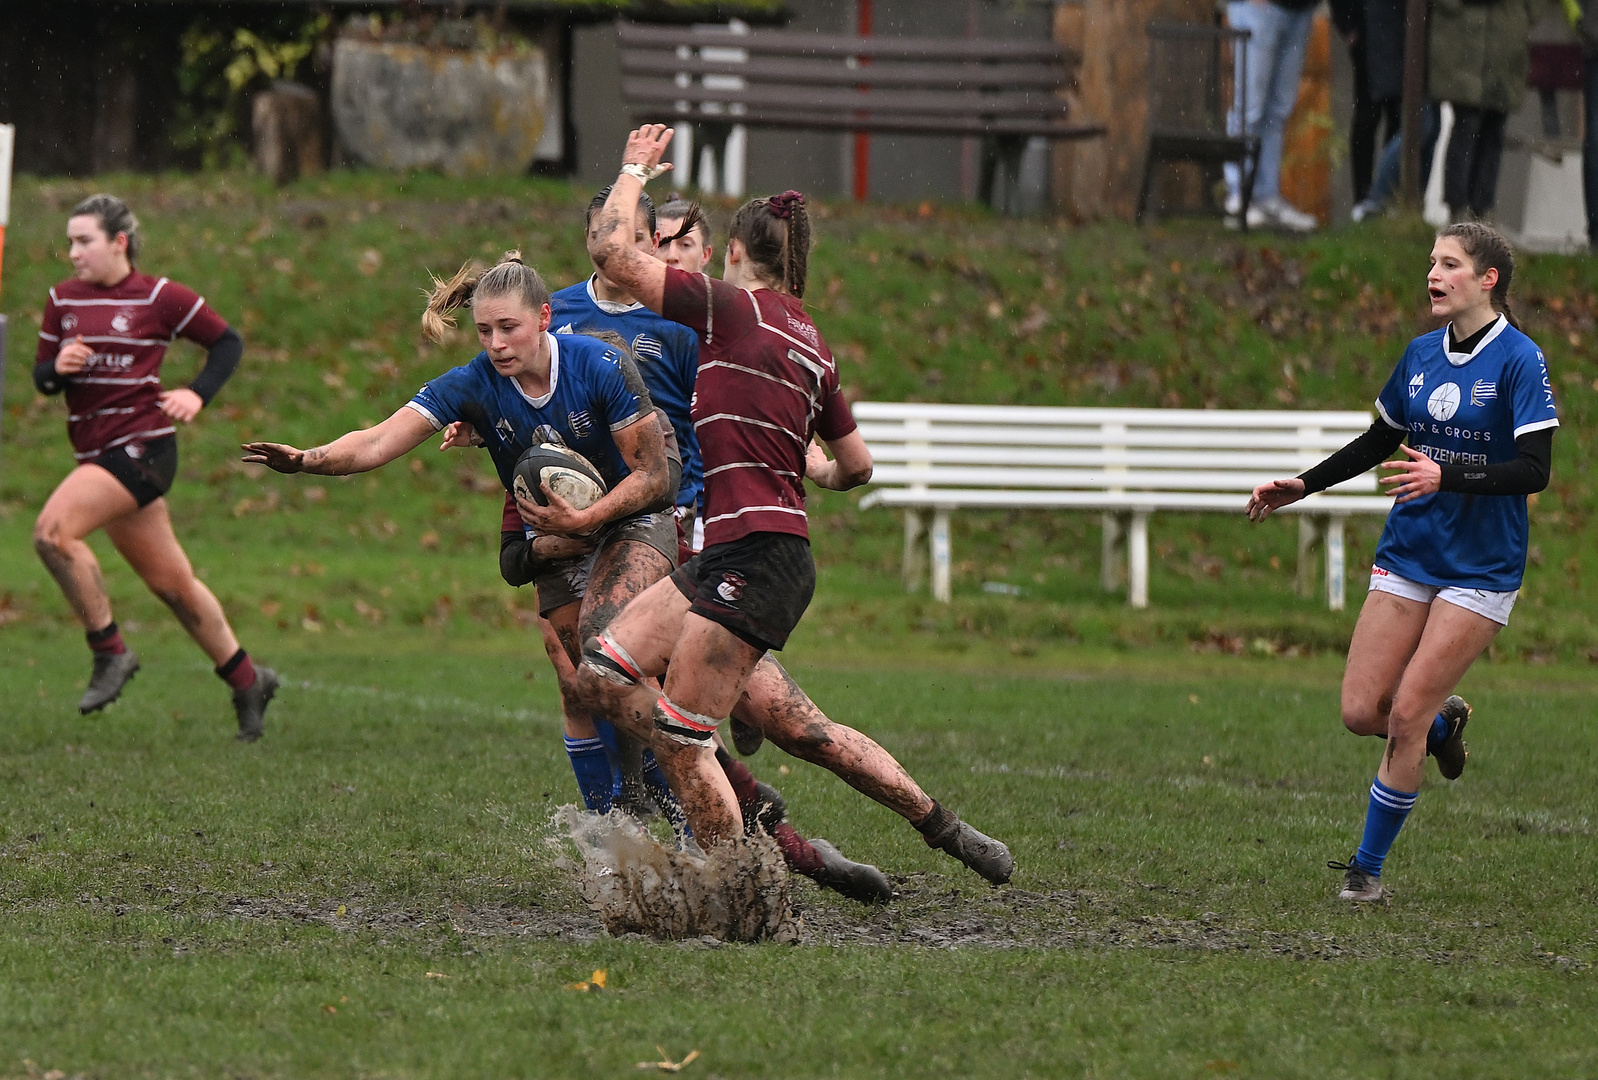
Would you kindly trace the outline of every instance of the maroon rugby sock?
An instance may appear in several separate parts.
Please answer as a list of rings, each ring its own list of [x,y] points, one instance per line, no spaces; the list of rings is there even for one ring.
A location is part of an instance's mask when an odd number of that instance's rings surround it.
[[[121,654],[126,652],[127,648],[119,630],[117,623],[113,621],[102,630],[86,632],[86,638],[89,648],[96,653]]]
[[[780,821],[770,831],[770,835],[777,844],[786,861],[793,870],[812,877],[823,868],[823,861],[819,852],[788,821]],[[747,812],[759,798],[755,779],[745,763],[732,758],[724,749],[717,748],[716,756],[733,788],[741,809]]]
[[[255,683],[256,673],[250,658],[244,649],[240,648],[227,662],[215,668],[215,673],[236,691],[246,690]]]

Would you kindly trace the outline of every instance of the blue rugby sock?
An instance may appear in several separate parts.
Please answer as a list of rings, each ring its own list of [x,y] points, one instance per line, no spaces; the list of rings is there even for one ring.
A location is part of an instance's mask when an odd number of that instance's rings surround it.
[[[586,808],[597,813],[607,813],[611,806],[613,780],[611,763],[604,744],[599,738],[575,739],[568,736],[563,740]]]
[[[647,790],[675,831],[692,835],[691,829],[687,826],[685,814],[668,784],[652,750],[645,749],[642,756],[643,778]]]
[[[620,746],[618,733],[611,722],[600,717],[591,715],[590,719],[599,740],[603,745],[610,764],[611,772],[611,786],[612,798],[620,796],[622,780]]]
[[[1363,838],[1354,858],[1359,867],[1374,876],[1379,877],[1386,857],[1419,793],[1407,793],[1395,790],[1383,784],[1378,779],[1373,781]]]
[[[1448,736],[1449,726],[1444,716],[1440,712],[1434,719],[1426,739],[1427,755],[1435,755],[1438,749]]]

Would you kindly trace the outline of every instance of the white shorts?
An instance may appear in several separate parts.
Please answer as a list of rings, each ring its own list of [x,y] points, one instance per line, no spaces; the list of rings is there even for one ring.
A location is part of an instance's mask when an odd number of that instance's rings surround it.
[[[1507,625],[1510,613],[1518,596],[1518,591],[1497,592],[1476,589],[1427,585],[1400,576],[1373,564],[1369,587],[1371,591],[1382,592],[1427,604],[1438,598],[1502,625]]]

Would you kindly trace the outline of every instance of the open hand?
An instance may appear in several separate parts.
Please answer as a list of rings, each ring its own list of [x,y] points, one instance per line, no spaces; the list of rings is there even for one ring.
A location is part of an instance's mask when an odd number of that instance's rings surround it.
[[[1272,511],[1305,498],[1305,485],[1301,479],[1295,477],[1276,480],[1259,486],[1253,491],[1246,507],[1246,513],[1250,520],[1257,522],[1263,521]]]
[[[288,445],[265,442],[253,442],[242,445],[243,455],[242,460],[247,463],[262,464],[280,473],[290,474],[302,471],[305,452]]]
[[[1410,460],[1385,462],[1381,467],[1396,470],[1395,474],[1379,478],[1379,484],[1389,487],[1388,494],[1396,496],[1396,502],[1401,504],[1422,496],[1435,493],[1440,489],[1441,471],[1440,464],[1406,444],[1398,447]]]
[[[590,512],[578,510],[544,483],[542,489],[548,501],[548,505],[541,505],[531,500],[516,495],[516,503],[523,521],[538,534],[571,537],[583,537],[595,529]]]
[[[58,375],[72,375],[82,371],[93,352],[80,335],[72,338],[60,349],[54,363],[54,369]]]
[[[484,440],[476,431],[473,425],[464,421],[455,421],[444,428],[444,438],[439,448],[442,451],[458,448],[482,447],[486,445]]]
[[[657,175],[671,169],[671,163],[661,163],[664,152],[674,133],[674,129],[661,124],[647,124],[630,132],[624,151],[623,164],[637,164],[645,166]]]
[[[172,420],[184,423],[191,422],[204,406],[203,398],[191,389],[184,388],[161,392],[158,401],[158,406],[162,412]]]

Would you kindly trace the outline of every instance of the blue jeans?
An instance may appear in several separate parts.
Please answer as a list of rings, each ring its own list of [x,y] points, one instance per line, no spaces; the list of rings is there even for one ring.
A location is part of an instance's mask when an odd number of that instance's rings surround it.
[[[1234,0],[1228,4],[1228,21],[1234,29],[1251,31],[1246,51],[1247,71],[1242,70],[1242,49],[1239,55],[1236,96],[1227,121],[1230,134],[1244,132],[1258,136],[1262,142],[1252,198],[1257,203],[1268,203],[1280,199],[1280,175],[1285,129],[1298,97],[1301,74],[1314,17],[1314,8],[1294,12],[1271,3]],[[1233,163],[1225,171],[1230,194],[1240,195],[1240,169]]]
[[[1399,187],[1402,167],[1402,132],[1391,139],[1383,149],[1371,188],[1366,198],[1366,203],[1379,210],[1387,204]],[[1429,101],[1425,108],[1422,135],[1420,187],[1423,194],[1428,184],[1433,158],[1441,127],[1441,112],[1439,103]]]
[[[1588,229],[1588,243],[1591,250],[1598,251],[1598,56],[1587,56],[1584,61],[1585,130],[1583,144],[1583,173],[1585,206]]]

